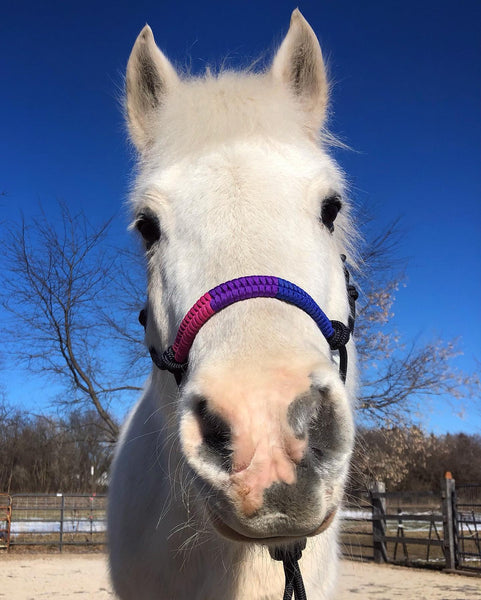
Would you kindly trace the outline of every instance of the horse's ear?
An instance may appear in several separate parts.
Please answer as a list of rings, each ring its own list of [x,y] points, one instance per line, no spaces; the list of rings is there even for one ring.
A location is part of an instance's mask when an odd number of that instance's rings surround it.
[[[324,121],[328,99],[328,86],[325,68],[321,50],[318,40],[314,32],[299,10],[295,9],[292,14],[289,30],[280,47],[274,59],[271,70],[274,78],[288,86],[293,94],[298,98],[306,113],[308,121],[305,125],[316,134]]]
[[[147,24],[142,30],[137,38],[128,61],[126,79],[126,101],[127,117],[130,135],[137,149],[141,152],[149,145],[153,138],[152,130],[153,120],[157,111],[161,106],[170,90],[178,83],[179,79],[175,70],[171,63],[156,45],[151,28]]]

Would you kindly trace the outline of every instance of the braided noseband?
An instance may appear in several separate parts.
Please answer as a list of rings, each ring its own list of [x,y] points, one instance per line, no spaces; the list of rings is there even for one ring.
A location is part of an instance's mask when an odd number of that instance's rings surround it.
[[[304,311],[313,319],[330,346],[330,350],[340,350],[340,377],[345,381],[347,369],[347,354],[345,347],[350,338],[351,328],[338,321],[330,320],[309,294],[296,285],[288,281],[277,277],[263,276],[249,276],[231,280],[212,289],[201,297],[189,311],[182,321],[173,345],[159,355],[154,347],[149,348],[152,359],[158,368],[173,373],[179,383],[187,368],[189,351],[197,334],[203,325],[216,313],[236,302],[259,297],[274,298],[296,306]]]

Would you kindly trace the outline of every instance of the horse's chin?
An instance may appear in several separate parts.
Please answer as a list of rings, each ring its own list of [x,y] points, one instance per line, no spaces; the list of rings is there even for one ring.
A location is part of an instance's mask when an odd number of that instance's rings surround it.
[[[337,510],[336,508],[329,511],[319,526],[313,529],[296,533],[272,535],[272,533],[259,534],[255,535],[240,532],[232,526],[228,524],[216,513],[211,508],[209,511],[211,522],[214,528],[221,536],[233,541],[247,543],[253,543],[265,545],[286,545],[306,537],[313,537],[325,531],[331,525],[334,520]]]

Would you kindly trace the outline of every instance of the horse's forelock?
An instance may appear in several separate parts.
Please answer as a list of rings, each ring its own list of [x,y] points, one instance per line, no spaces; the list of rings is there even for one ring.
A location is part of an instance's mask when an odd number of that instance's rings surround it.
[[[152,152],[167,151],[167,155],[176,156],[200,150],[204,147],[219,143],[227,143],[231,140],[259,138],[288,141],[292,143],[305,143],[307,136],[303,124],[303,113],[296,101],[283,86],[275,82],[269,74],[259,74],[225,71],[215,76],[207,74],[203,77],[190,78],[183,81],[158,112],[156,123],[156,133]]]

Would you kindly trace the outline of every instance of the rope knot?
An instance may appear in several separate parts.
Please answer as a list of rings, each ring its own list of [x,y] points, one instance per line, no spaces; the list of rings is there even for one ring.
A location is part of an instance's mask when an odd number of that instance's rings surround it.
[[[350,328],[341,322],[333,320],[331,324],[334,330],[334,332],[327,340],[332,351],[333,350],[338,350],[347,344],[349,340],[350,336]]]
[[[172,346],[170,346],[160,355],[157,353],[154,347],[150,347],[149,350],[152,360],[157,367],[162,370],[167,370],[173,374],[179,386],[183,375],[187,369],[187,362],[179,363],[175,358],[175,354]]]
[[[306,594],[300,569],[298,563],[306,546],[306,538],[304,538],[288,546],[269,548],[269,553],[273,559],[283,562],[285,578],[285,587],[283,600],[291,600],[293,595],[295,600],[306,600]]]
[[[272,548],[272,547],[269,548],[269,552],[272,558],[278,561],[286,562],[285,561],[291,562],[292,560],[297,561],[302,557],[302,552],[306,546],[306,538],[303,538],[295,543],[288,546],[280,546]]]

